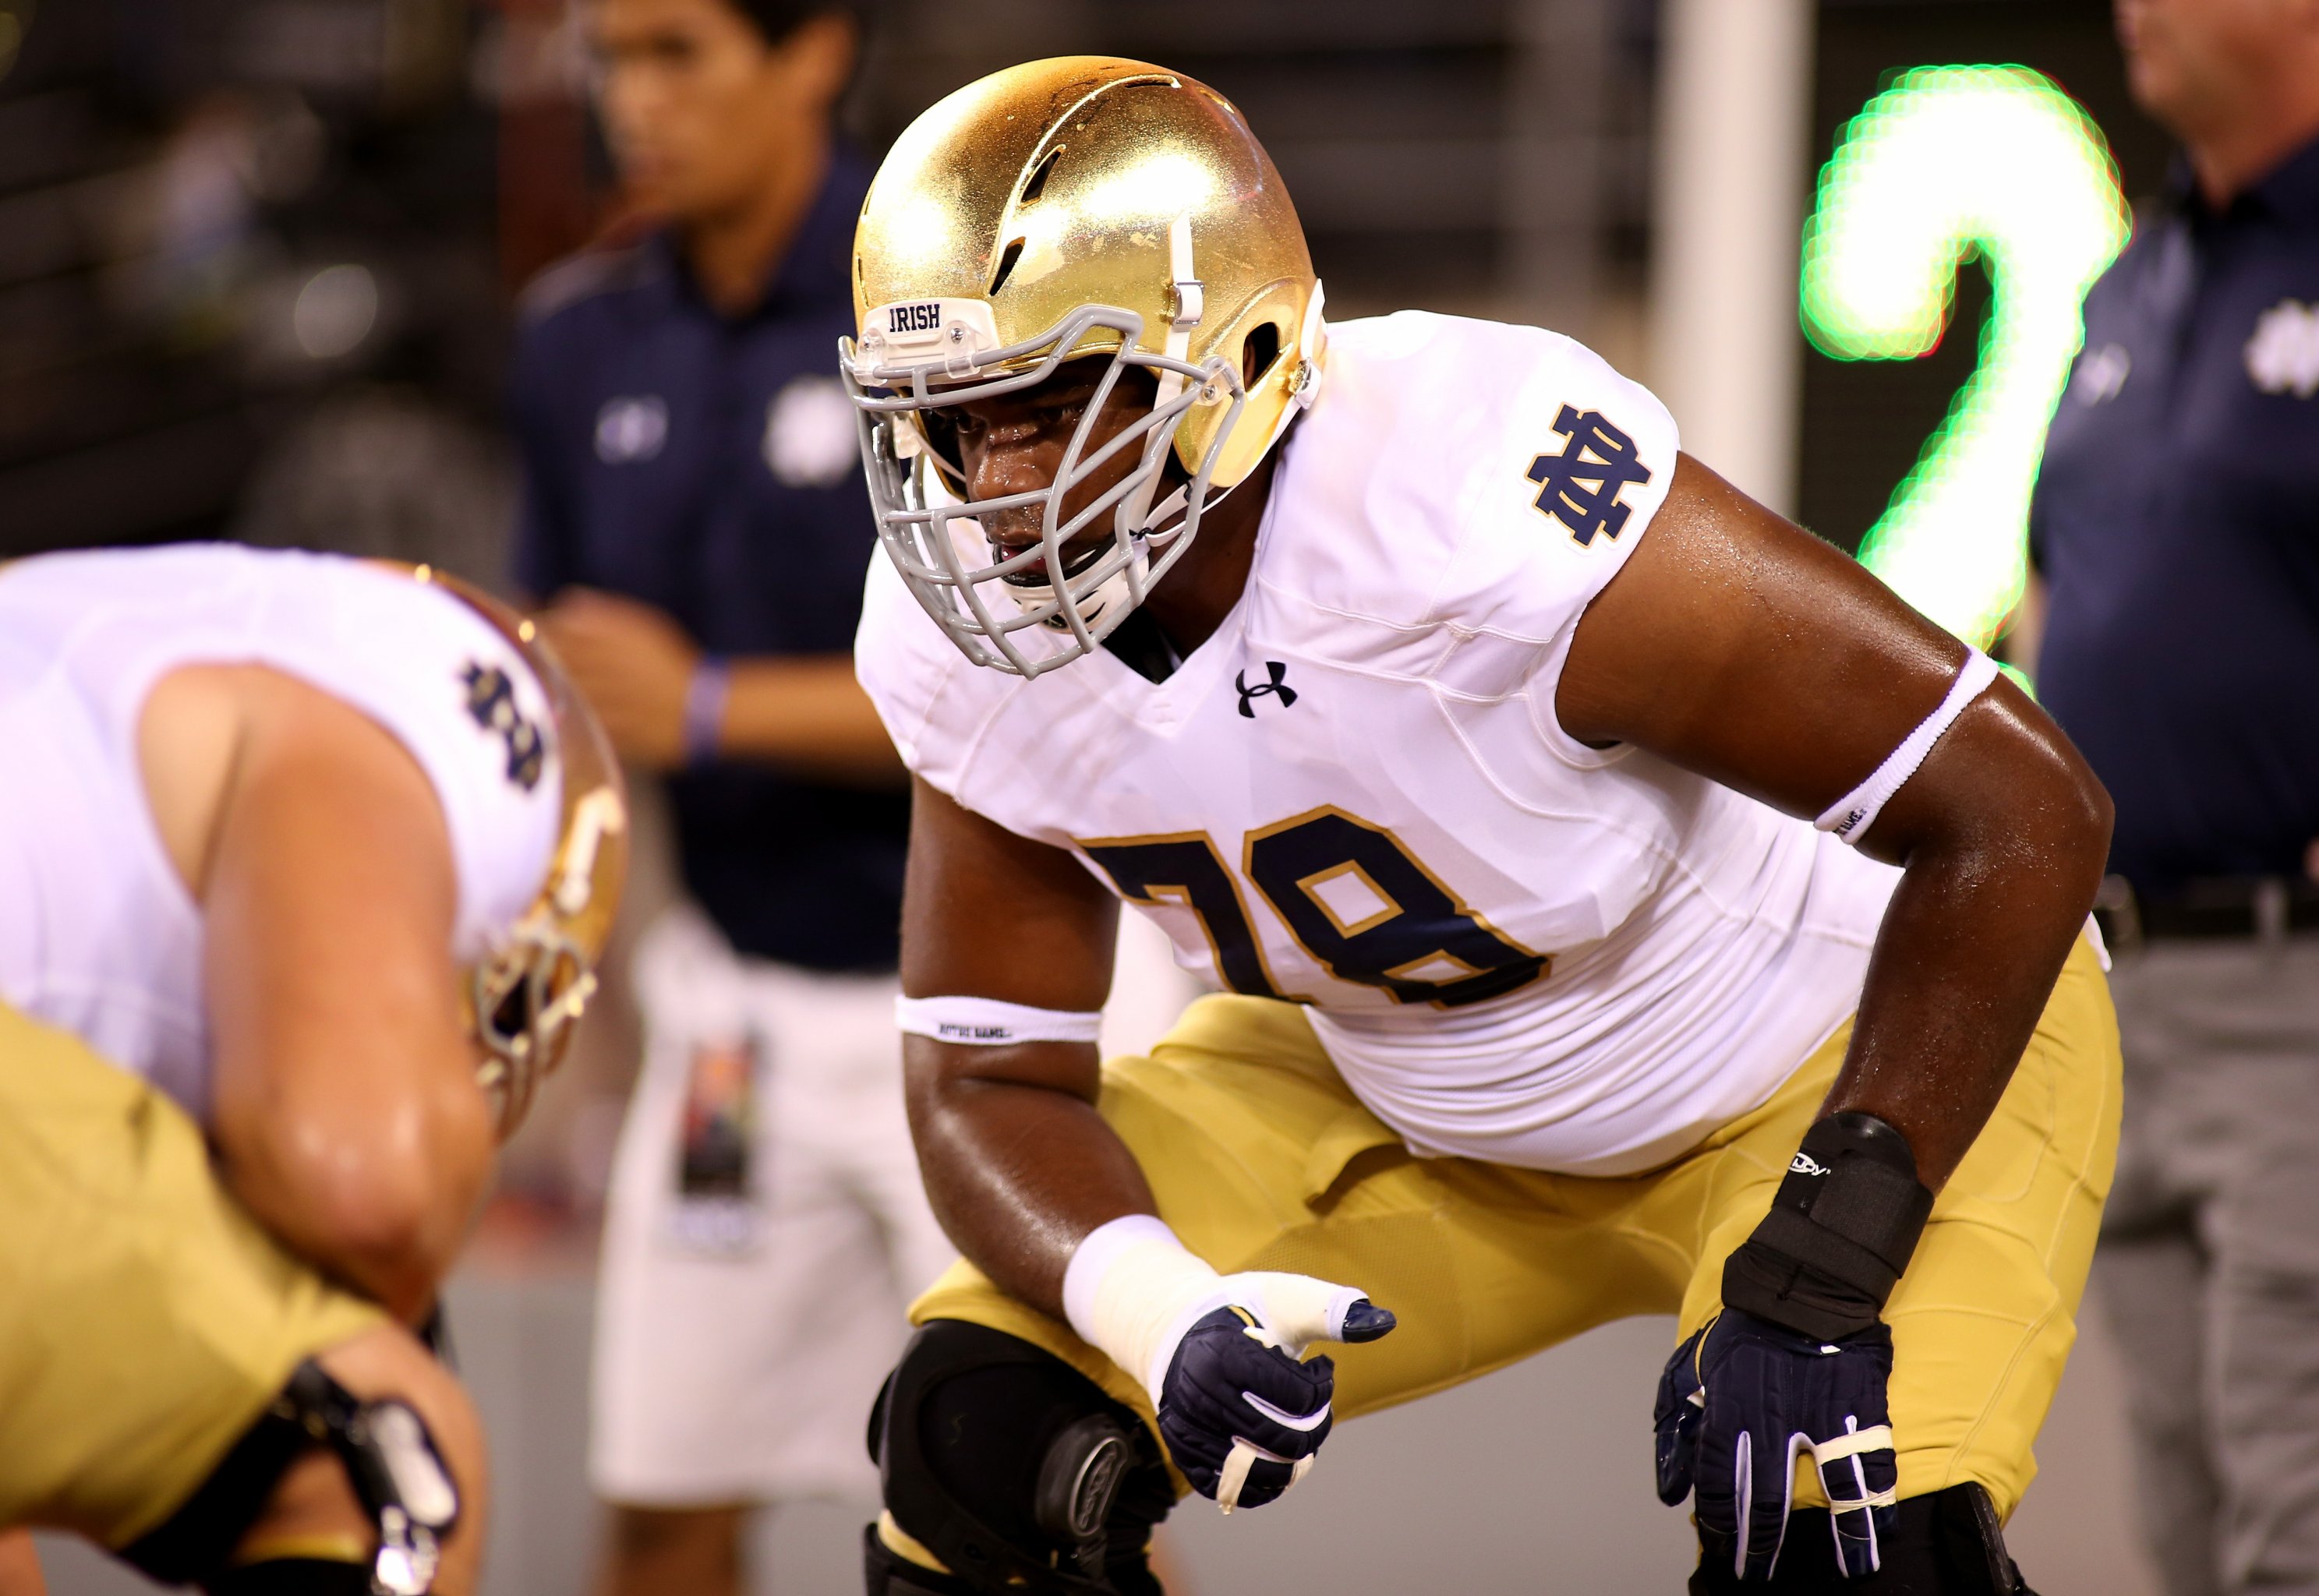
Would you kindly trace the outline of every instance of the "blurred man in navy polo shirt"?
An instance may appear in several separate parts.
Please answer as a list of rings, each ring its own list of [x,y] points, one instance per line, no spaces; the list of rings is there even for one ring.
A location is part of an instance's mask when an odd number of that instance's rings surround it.
[[[2088,297],[2085,343],[2053,424],[2032,518],[2032,545],[2047,605],[2035,672],[2042,698],[2107,785],[2117,808],[2107,913],[2126,1069],[2125,1134],[2097,1270],[2129,1363],[2143,1515],[2172,1596],[2219,1591],[2319,1591],[2319,0],[2117,0],[2134,96],[2187,147],[2175,193]]]
[[[892,1006],[907,806],[898,764],[852,671],[851,646],[873,537],[848,403],[832,373],[836,338],[852,328],[847,275],[853,222],[871,174],[830,127],[857,45],[854,19],[841,0],[586,0],[602,123],[630,199],[661,227],[632,248],[591,252],[549,272],[528,296],[515,390],[527,493],[517,575],[550,606],[543,624],[628,760],[668,771],[686,902],[648,929],[634,963],[647,1055],[615,1167],[599,1304],[591,1474],[616,1512],[608,1591],[717,1595],[740,1588],[739,1530],[749,1506],[808,1495],[872,1493],[861,1420],[903,1336],[902,1304],[951,1255],[925,1207],[903,1115]]]

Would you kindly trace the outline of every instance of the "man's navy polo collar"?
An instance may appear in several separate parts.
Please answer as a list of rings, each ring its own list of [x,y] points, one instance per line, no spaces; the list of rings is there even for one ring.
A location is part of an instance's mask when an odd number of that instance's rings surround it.
[[[849,143],[839,140],[832,145],[828,167],[814,201],[777,266],[758,304],[740,316],[728,318],[706,300],[670,229],[657,229],[640,241],[644,266],[638,285],[654,314],[685,307],[740,323],[837,309],[850,311],[850,260],[855,225],[872,176],[868,163]]]
[[[2297,230],[2319,230],[2319,139],[2313,139],[2217,212],[2207,204],[2196,182],[2195,173],[2187,158],[2178,155],[2170,172],[2169,196],[2172,207],[2202,227],[2227,225],[2259,214],[2275,218]]]

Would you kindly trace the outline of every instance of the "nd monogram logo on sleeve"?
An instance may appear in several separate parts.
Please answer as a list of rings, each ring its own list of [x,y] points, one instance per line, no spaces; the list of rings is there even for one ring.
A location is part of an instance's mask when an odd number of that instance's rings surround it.
[[[515,702],[514,684],[503,669],[471,659],[459,674],[466,690],[466,711],[481,728],[501,737],[506,752],[505,778],[528,793],[536,788],[543,772],[547,747],[541,728],[521,712]]]
[[[1628,483],[1648,483],[1653,471],[1639,462],[1632,438],[1594,410],[1580,411],[1565,403],[1553,424],[1553,430],[1568,439],[1560,455],[1539,454],[1526,471],[1527,479],[1543,485],[1534,503],[1537,509],[1561,521],[1583,547],[1599,533],[1614,540],[1620,535],[1631,509],[1617,501]]]

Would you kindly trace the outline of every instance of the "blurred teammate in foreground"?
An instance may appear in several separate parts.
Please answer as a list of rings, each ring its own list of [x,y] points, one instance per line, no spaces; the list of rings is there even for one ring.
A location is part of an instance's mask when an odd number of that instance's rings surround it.
[[[1676,1312],[1682,1340],[1656,1395],[1657,1490],[1693,1502],[1702,1549],[1693,1590],[2018,1591],[1999,1528],[2033,1474],[2031,1445],[2065,1360],[2116,1140],[2118,1054],[2095,946],[2080,938],[2108,835],[2107,800],[2063,737],[1986,659],[1920,618],[1861,569],[1681,456],[1665,409],[1575,342],[1542,330],[1414,313],[1331,328],[1280,179],[1234,108],[1202,85],[1137,62],[1081,58],[1021,66],[959,91],[906,131],[875,180],[856,239],[858,339],[844,347],[884,544],[856,649],[859,671],[916,779],[901,1003],[914,1126],[931,1196],[967,1258],[914,1306],[920,1328],[873,1417],[888,1509],[865,1546],[872,1592],[1150,1591],[1146,1536],[1187,1486],[1230,1509],[1269,1502],[1309,1469],[1333,1422],[1502,1366],[1612,1317]],[[1119,899],[1150,912],[1215,987],[1149,1057],[1099,1063],[1093,1043]],[[1548,1438],[1530,1490],[1599,1460],[1559,1456]]]
[[[600,729],[513,617],[420,571],[217,546],[43,556],[0,568],[0,1522],[78,1531],[157,1578],[239,1596],[474,1591],[486,1513],[483,1441],[465,1393],[407,1328],[426,1318],[484,1190],[492,1153],[556,1060],[587,995],[626,860],[624,798]]]

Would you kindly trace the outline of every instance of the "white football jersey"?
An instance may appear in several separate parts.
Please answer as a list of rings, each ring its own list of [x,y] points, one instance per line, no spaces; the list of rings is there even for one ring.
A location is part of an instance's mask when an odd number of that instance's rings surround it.
[[[1535,329],[1410,312],[1332,328],[1325,386],[1285,444],[1244,596],[1214,635],[1158,684],[1104,651],[1031,681],[970,664],[918,607],[884,557],[874,562],[856,654],[860,674],[909,767],[958,802],[1017,834],[1073,852],[1101,881],[1166,928],[1180,963],[1214,987],[1300,1001],[1349,1087],[1415,1150],[1584,1174],[1627,1174],[1664,1162],[1766,1098],[1856,1006],[1870,948],[1897,872],[1752,799],[1632,748],[1589,749],[1559,727],[1554,695],[1577,620],[1645,535],[1674,473],[1677,430],[1659,401],[1575,341]]]
[[[501,938],[542,889],[561,821],[562,775],[550,707],[521,653],[455,594],[402,573],[330,556],[205,545],[41,556],[0,566],[0,1002],[77,1035],[105,1058],[151,1081],[205,1123],[209,1108],[209,1043],[202,987],[203,917],[164,850],[145,798],[137,734],[147,694],[168,671],[194,663],[255,663],[280,670],[354,706],[396,736],[429,777],[443,807],[460,891],[452,956],[465,962]]]

